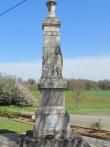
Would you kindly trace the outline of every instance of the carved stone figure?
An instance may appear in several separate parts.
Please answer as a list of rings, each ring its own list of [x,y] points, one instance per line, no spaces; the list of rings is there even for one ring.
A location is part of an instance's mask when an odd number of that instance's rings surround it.
[[[47,66],[48,61],[48,57],[47,56],[43,56],[42,61],[42,67],[43,71],[42,69],[42,75],[41,79],[47,79],[48,77],[48,64]]]
[[[61,51],[60,46],[56,46],[55,55],[56,56],[55,59],[55,77],[58,78],[62,78],[62,72],[63,64],[63,60]]]
[[[47,4],[48,10],[48,16],[51,17],[56,17],[55,12],[56,4],[55,0],[48,0]]]
[[[42,79],[50,79],[48,78],[55,79],[62,79],[62,75],[63,61],[61,50],[60,46],[56,46],[54,54],[54,56],[49,56],[49,58],[47,54],[43,55],[43,59],[42,64],[43,64],[42,69],[43,67],[42,74]]]

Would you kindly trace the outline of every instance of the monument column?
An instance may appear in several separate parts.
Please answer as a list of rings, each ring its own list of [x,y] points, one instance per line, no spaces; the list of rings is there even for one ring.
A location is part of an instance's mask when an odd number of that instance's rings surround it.
[[[60,31],[61,23],[57,18],[55,13],[56,1],[54,0],[48,0],[46,4],[48,9],[48,15],[43,22],[42,26],[44,34],[43,50],[42,63],[42,74],[41,79],[39,84],[39,88],[41,93],[41,100],[39,108],[39,111],[36,116],[37,116],[34,132],[34,137],[38,137],[37,138],[48,135],[53,135],[56,137],[61,136],[63,132],[67,132],[67,130],[70,130],[69,120],[69,116],[65,108],[65,104],[64,91],[67,87],[67,82],[63,80],[62,73],[63,63],[63,59],[61,50],[60,35]]]
[[[36,114],[36,119],[34,127],[34,129],[30,131],[27,131],[26,135],[22,138],[20,138],[19,145],[19,147],[90,147],[83,139],[82,137],[70,129],[70,118],[68,113],[65,107],[65,103],[64,92],[67,87],[67,82],[63,80],[62,73],[63,63],[63,59],[61,50],[60,37],[60,31],[61,23],[57,18],[55,14],[56,1],[54,0],[48,0],[46,4],[47,4],[48,12],[48,17],[46,17],[42,25],[44,34],[43,50],[42,63],[42,74],[41,79],[39,84],[39,88],[41,93],[41,100],[38,112]]]

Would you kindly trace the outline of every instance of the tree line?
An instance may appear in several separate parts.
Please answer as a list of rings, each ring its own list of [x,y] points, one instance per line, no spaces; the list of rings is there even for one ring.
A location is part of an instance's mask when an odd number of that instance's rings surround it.
[[[76,89],[77,88],[85,90],[110,90],[110,80],[101,80],[97,81],[91,80],[75,79],[69,79],[68,81],[67,79],[68,87],[68,91],[71,91]]]
[[[110,90],[110,80],[102,80],[96,81],[92,80],[76,79],[66,79],[67,83],[67,89],[68,91],[72,91],[77,89],[88,90]],[[28,89],[31,91],[34,91],[39,89],[38,87],[39,83],[37,82],[35,82],[37,81],[33,79],[29,79],[25,81],[20,78],[18,79],[17,79],[19,83],[23,85]]]

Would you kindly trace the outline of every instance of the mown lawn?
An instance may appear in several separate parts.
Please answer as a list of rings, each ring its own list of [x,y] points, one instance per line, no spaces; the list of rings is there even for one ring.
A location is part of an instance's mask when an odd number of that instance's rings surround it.
[[[16,112],[20,112],[18,113],[23,112],[35,112],[37,109],[37,107],[21,107],[10,105],[12,106],[0,106],[0,111],[7,111],[14,112],[12,111]]]
[[[25,123],[27,124],[23,123],[19,123],[12,120],[4,119],[5,118],[0,118],[0,133],[2,133],[6,130],[11,131],[13,131],[17,133],[23,133],[27,131],[28,130],[32,129],[34,127],[32,125]]]
[[[82,93],[84,96],[84,94],[88,96],[86,97],[93,98],[105,98],[103,97],[108,98],[110,98],[110,90],[95,90],[93,91],[83,91]],[[74,95],[74,92],[70,91],[65,91],[65,96],[66,98],[71,97]],[[40,98],[40,92],[38,91],[34,91],[32,92],[33,94],[37,99]]]
[[[69,112],[73,114],[77,114],[92,115],[110,115],[110,91],[104,91],[98,90],[100,91],[86,91],[81,93],[80,96],[79,105],[80,109],[78,110],[76,107],[76,99],[74,95],[76,95],[72,92],[65,92],[65,96],[66,106]]]

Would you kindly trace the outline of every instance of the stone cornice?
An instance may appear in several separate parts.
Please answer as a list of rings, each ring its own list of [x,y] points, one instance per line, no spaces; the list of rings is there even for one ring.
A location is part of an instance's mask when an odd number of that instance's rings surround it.
[[[61,25],[61,24],[60,20],[55,17],[53,18],[48,17],[43,21],[42,26],[43,29],[45,26],[56,26],[60,27]]]

